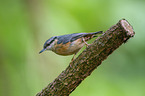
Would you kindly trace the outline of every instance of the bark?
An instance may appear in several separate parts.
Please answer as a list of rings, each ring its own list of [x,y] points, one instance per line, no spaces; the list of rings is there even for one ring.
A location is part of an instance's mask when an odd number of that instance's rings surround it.
[[[104,33],[99,37],[89,46],[72,62],[69,65],[58,77],[45,88],[39,93],[38,92],[37,96],[68,96],[71,92],[75,90],[78,85],[88,76],[92,73],[92,71],[98,67],[102,62],[104,60],[116,49],[121,45],[124,43],[126,43],[127,40],[135,35],[135,31],[134,33],[132,26],[128,23],[128,21],[124,19],[121,19],[117,24],[113,26]]]

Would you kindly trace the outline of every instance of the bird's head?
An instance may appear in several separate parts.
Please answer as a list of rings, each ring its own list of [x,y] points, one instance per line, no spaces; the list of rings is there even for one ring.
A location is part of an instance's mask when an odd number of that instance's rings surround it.
[[[45,42],[43,48],[39,53],[39,54],[45,51],[46,50],[51,50],[53,45],[54,45],[55,41],[57,38],[57,36],[53,36],[55,37],[52,37]]]

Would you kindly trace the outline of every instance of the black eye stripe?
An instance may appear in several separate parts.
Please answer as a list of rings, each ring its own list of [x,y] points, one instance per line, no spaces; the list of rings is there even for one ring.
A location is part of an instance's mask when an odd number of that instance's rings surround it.
[[[49,46],[56,38],[55,36],[52,41],[51,39],[51,42],[47,44]]]
[[[51,44],[57,37],[54,37],[49,43],[49,38],[44,45],[44,49],[45,48]]]

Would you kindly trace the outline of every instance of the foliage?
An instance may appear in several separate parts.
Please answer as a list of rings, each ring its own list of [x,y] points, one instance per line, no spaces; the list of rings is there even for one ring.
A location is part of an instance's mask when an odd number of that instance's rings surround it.
[[[33,96],[43,88],[57,76],[59,75],[59,73],[67,67],[72,57],[73,56],[59,56],[54,53],[49,51],[42,54],[38,54],[42,47],[44,42],[51,36],[67,34],[81,32],[93,32],[102,30],[105,31],[110,27],[116,23],[123,18],[127,19],[133,27],[136,34],[134,38],[128,41],[128,43],[122,46],[117,50],[106,60],[103,63],[92,75],[82,82],[82,83],[70,96],[145,96],[145,75],[144,77],[145,69],[145,43],[142,41],[145,41],[145,34],[144,30],[145,20],[144,21],[145,13],[144,11],[145,7],[145,0],[35,0],[0,0],[0,45],[1,43],[0,52],[0,96]]]

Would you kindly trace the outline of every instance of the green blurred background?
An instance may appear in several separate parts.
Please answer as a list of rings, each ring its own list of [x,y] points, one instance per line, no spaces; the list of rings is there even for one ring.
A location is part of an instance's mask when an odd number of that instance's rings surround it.
[[[96,70],[87,78],[82,82],[70,96],[145,96],[145,30],[145,0],[1,0],[0,3],[0,96],[35,96],[36,93],[40,92],[42,88],[46,87],[48,83],[52,82],[68,65],[72,57],[73,56],[60,56],[50,51],[45,52],[41,54],[37,54],[42,48],[45,41],[52,36],[74,33],[82,32],[86,32],[105,31],[113,25],[117,23],[120,19],[124,18],[128,20],[133,27],[136,33],[134,37],[130,39],[127,43],[118,48],[115,52],[106,59],[100,67]]]

